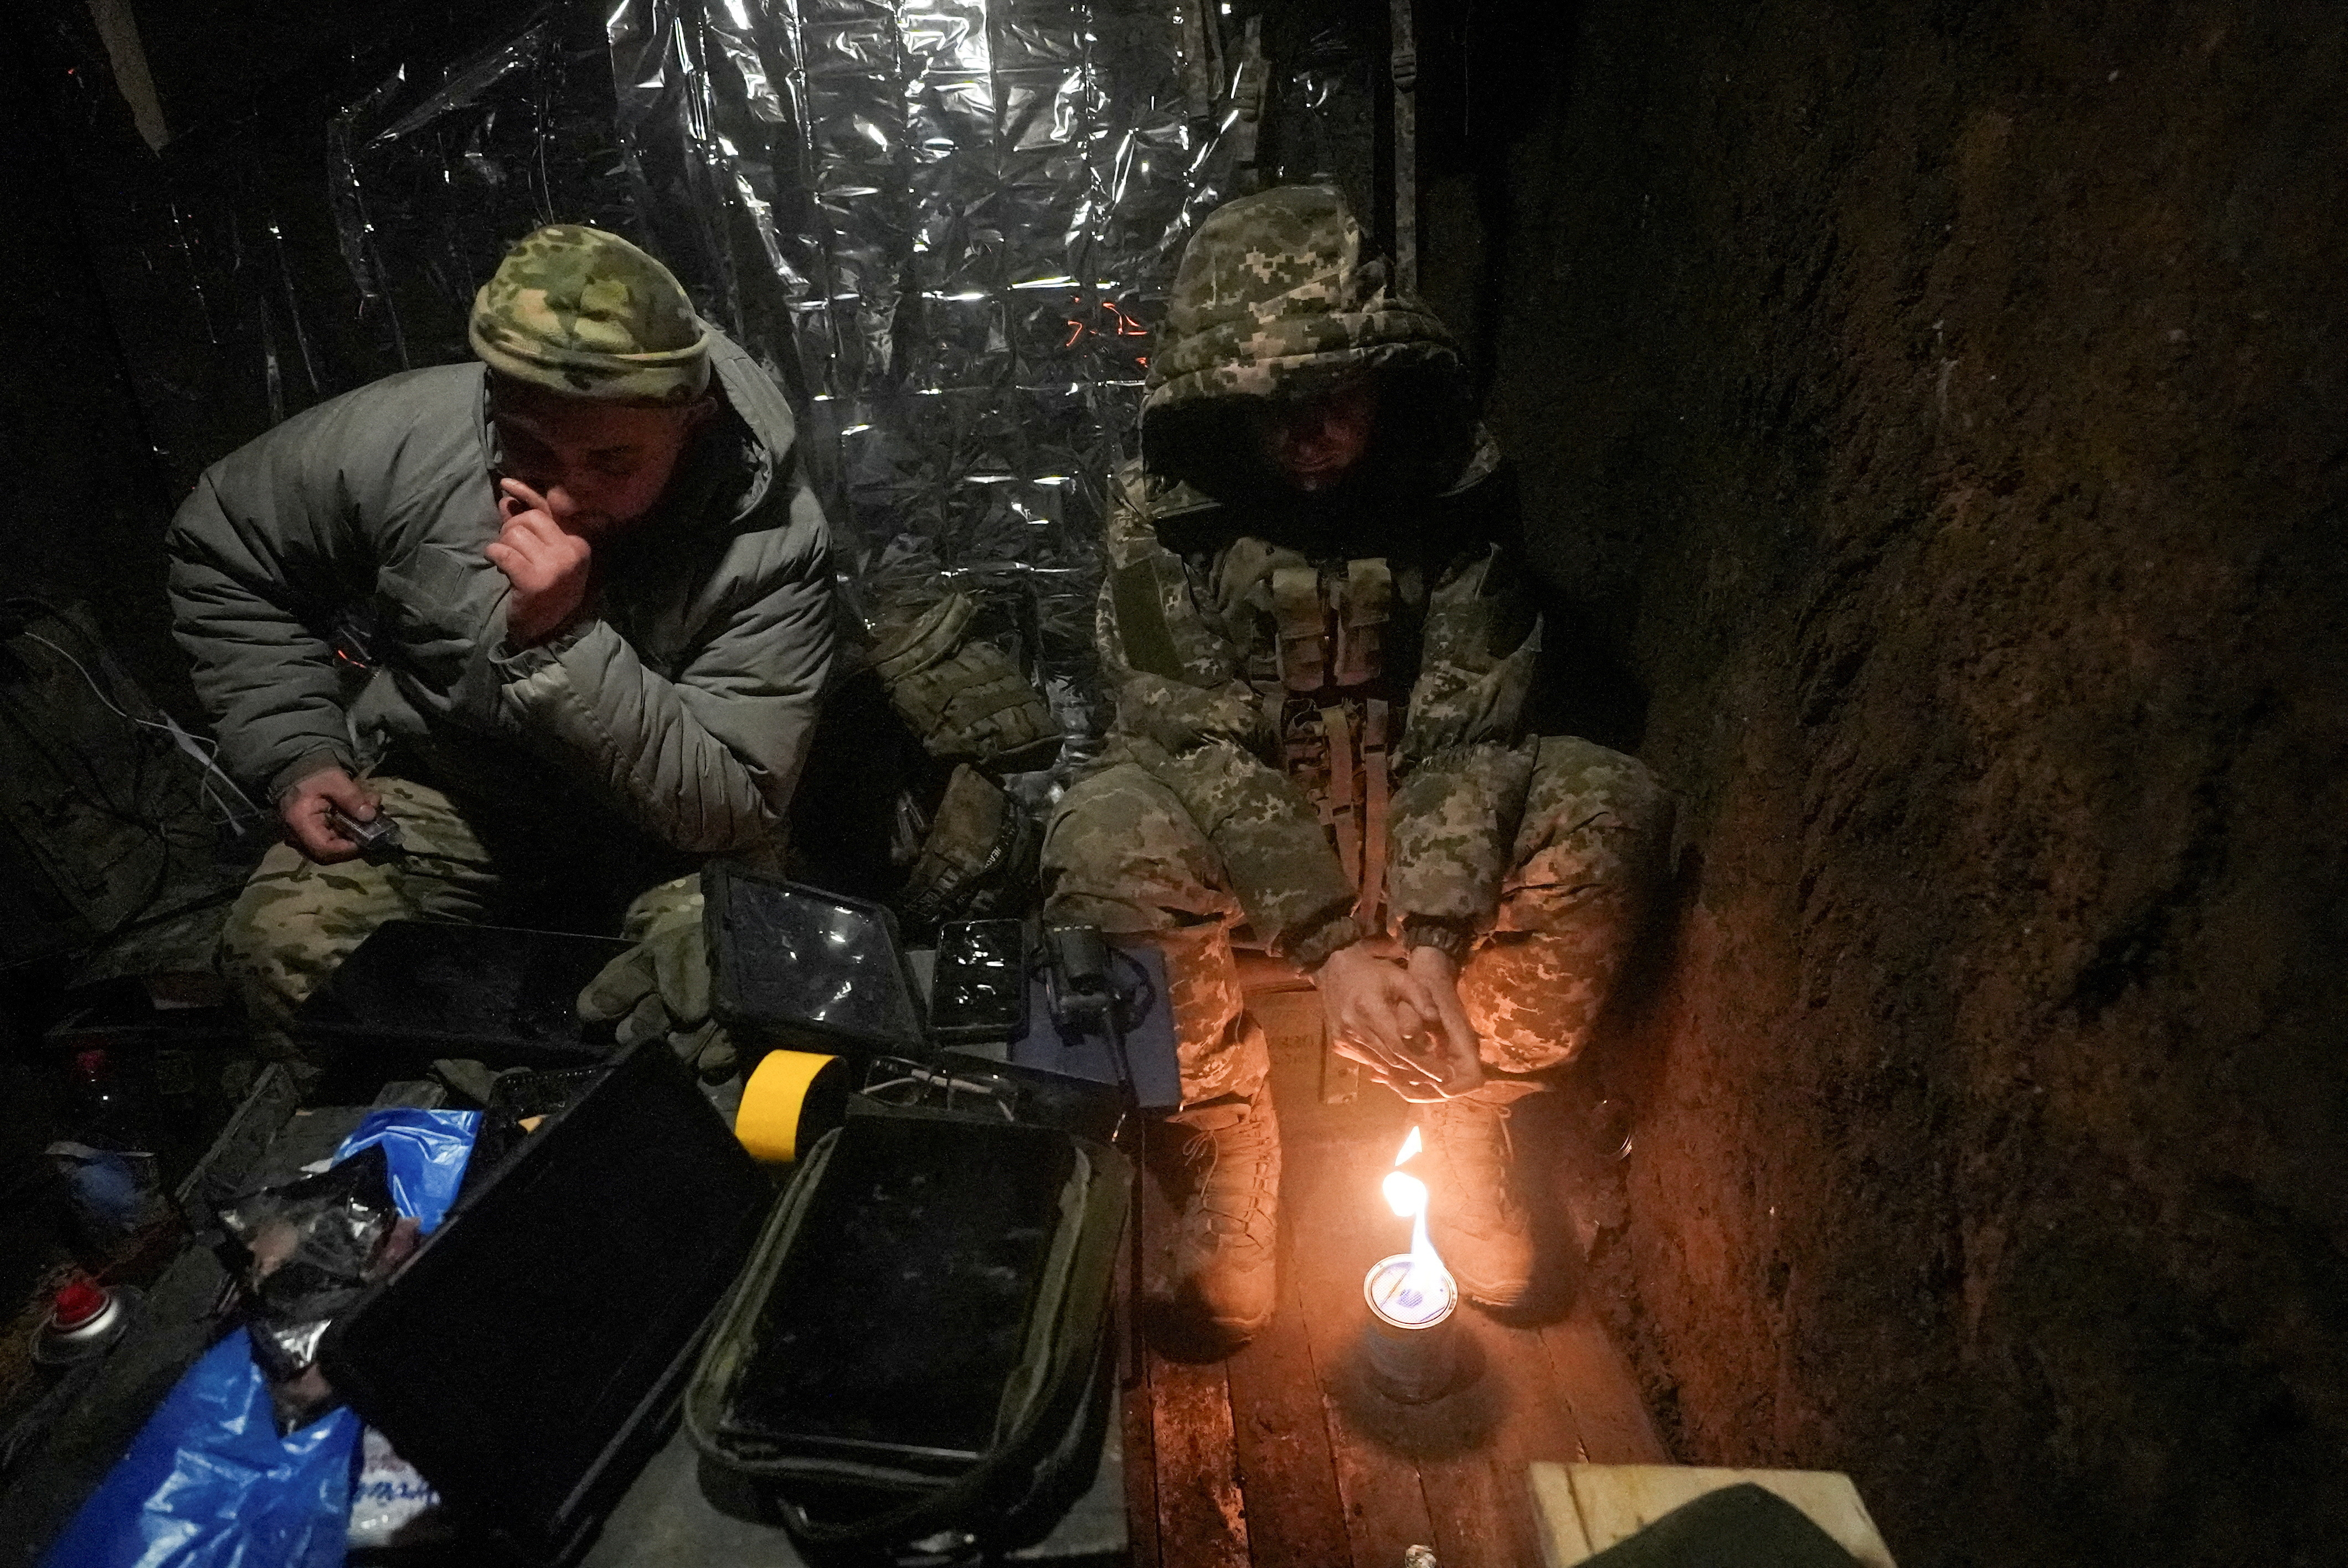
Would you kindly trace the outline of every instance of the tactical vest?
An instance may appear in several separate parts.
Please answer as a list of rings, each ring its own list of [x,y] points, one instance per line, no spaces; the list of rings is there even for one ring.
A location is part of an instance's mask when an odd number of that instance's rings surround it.
[[[1385,558],[1276,567],[1270,575],[1272,617],[1276,633],[1274,668],[1256,673],[1282,744],[1286,771],[1314,804],[1347,876],[1359,892],[1355,914],[1368,930],[1383,929],[1391,758],[1407,697],[1398,679],[1389,679],[1388,634],[1398,605],[1414,616],[1425,607],[1424,581],[1416,568],[1395,573]]]

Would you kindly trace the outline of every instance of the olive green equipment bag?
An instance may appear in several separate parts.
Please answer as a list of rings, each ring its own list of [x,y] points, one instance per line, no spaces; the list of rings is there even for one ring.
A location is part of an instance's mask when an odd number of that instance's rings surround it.
[[[1059,750],[1063,732],[1047,702],[1010,651],[974,632],[980,607],[969,594],[953,590],[930,602],[904,601],[890,608],[876,630],[870,658],[893,706],[932,757],[945,763],[971,762],[998,774],[1048,767]]]
[[[1042,832],[1035,817],[1002,786],[966,764],[956,766],[936,812],[928,824],[904,886],[894,901],[909,929],[925,934],[950,918],[1014,917],[1026,909],[1035,883]]]
[[[1092,1481],[1112,1399],[1111,1308],[1132,1184],[1129,1161],[1114,1147],[1055,1128],[924,1107],[901,1107],[858,1096],[842,1125],[819,1141],[796,1173],[724,1307],[684,1399],[685,1421],[695,1446],[803,1544],[828,1553],[889,1553],[946,1536],[957,1549],[1005,1550],[1039,1539]]]

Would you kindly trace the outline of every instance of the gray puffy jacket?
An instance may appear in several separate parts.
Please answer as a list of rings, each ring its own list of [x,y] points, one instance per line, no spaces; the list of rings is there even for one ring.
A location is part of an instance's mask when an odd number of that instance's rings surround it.
[[[495,455],[479,364],[438,366],[390,376],[299,415],[209,468],[178,514],[169,538],[176,628],[232,773],[274,794],[327,760],[365,767],[396,747],[444,788],[492,802],[556,807],[584,796],[671,850],[694,855],[771,852],[799,773],[832,650],[828,530],[794,447],[794,420],[775,384],[740,348],[719,338],[714,365],[732,413],[702,427],[656,510],[623,538],[598,546],[595,587],[582,620],[553,641],[518,650],[504,641],[507,579],[483,554],[500,528],[490,475]],[[373,672],[355,699],[335,659],[334,630],[355,610],[370,628]]]

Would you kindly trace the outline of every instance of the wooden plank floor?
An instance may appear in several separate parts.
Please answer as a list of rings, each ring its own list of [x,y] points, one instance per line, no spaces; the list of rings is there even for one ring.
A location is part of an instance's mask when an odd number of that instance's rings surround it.
[[[1186,1365],[1149,1349],[1143,1358],[1143,1385],[1128,1394],[1126,1450],[1134,1568],[1399,1568],[1408,1545],[1431,1544],[1445,1568],[1534,1568],[1541,1560],[1524,1465],[1533,1460],[1663,1463],[1667,1460],[1624,1363],[1589,1309],[1563,1288],[1555,1306],[1509,1324],[1465,1306],[1459,1314],[1482,1375],[1442,1399],[1411,1409],[1385,1400],[1362,1377],[1358,1344],[1369,1323],[1361,1280],[1376,1259],[1407,1247],[1407,1226],[1385,1206],[1377,1189],[1412,1117],[1408,1107],[1373,1086],[1346,1104],[1323,1104],[1318,1044],[1297,1039],[1275,1042],[1273,1088],[1284,1136],[1282,1299],[1278,1318],[1263,1336],[1221,1362]],[[1171,1215],[1153,1188],[1143,1218],[1144,1245],[1163,1235]]]

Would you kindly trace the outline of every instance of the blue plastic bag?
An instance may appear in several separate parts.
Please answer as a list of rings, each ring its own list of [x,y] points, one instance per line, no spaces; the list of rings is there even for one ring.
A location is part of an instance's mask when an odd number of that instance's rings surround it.
[[[478,1131],[479,1112],[410,1109],[373,1111],[336,1152],[335,1164],[372,1144],[383,1144],[394,1202],[401,1214],[416,1217],[426,1235],[437,1227],[456,1195]]]
[[[266,1386],[243,1332],[221,1339],[187,1371],[43,1559],[44,1568],[341,1568],[362,1422],[343,1407],[280,1439]],[[479,1125],[476,1112],[396,1109],[371,1112],[335,1153],[337,1162],[375,1143],[384,1146],[396,1205],[429,1232],[453,1202]]]
[[[265,1381],[252,1358],[248,1337],[240,1330],[216,1344],[183,1376],[45,1558],[47,1568],[341,1568],[354,1455],[360,1430],[358,1416],[345,1407],[281,1440]]]

